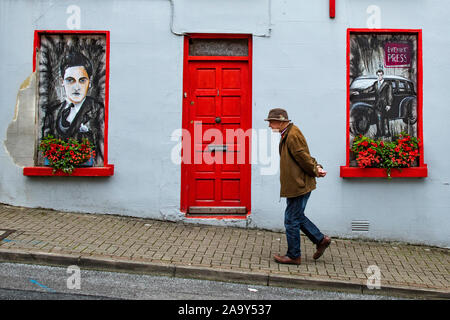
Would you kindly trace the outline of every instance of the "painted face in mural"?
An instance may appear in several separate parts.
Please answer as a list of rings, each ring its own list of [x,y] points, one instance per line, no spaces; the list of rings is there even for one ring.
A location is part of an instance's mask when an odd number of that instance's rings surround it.
[[[383,79],[383,75],[384,73],[380,71],[377,72],[378,80],[378,81],[382,81]]]
[[[90,80],[88,74],[86,70],[83,66],[74,66],[66,69],[64,74],[63,85],[65,90],[66,96],[72,103],[80,103],[86,97],[88,90],[90,86]]]

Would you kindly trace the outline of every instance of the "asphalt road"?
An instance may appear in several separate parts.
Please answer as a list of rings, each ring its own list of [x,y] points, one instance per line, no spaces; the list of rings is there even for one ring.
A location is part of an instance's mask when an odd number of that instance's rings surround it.
[[[76,279],[78,272],[66,268],[24,264],[0,263],[0,300],[102,300],[106,299],[173,300],[324,300],[392,300],[392,297],[312,290],[306,290],[230,283],[202,280],[176,278],[124,273],[96,271],[90,270],[79,270],[79,283]]]

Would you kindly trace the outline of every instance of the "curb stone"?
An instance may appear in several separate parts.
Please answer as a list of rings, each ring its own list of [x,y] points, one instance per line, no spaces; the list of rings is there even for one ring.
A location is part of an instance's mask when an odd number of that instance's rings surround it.
[[[366,286],[362,286],[362,294],[371,294],[391,296],[410,297],[420,298],[425,299],[437,299],[450,300],[450,291],[443,291],[424,289],[417,289],[399,286],[383,286],[379,289],[368,289]]]
[[[248,272],[227,270],[212,268],[208,268],[189,266],[180,266],[176,265],[175,275],[176,277],[185,278],[191,278],[208,280],[230,282],[236,282],[241,283],[268,286],[269,278],[269,274],[263,273],[253,273]]]
[[[419,289],[397,286],[382,286],[381,289],[369,290],[364,284],[352,281],[328,280],[320,280],[306,277],[279,275],[275,274],[247,272],[171,264],[155,263],[116,259],[108,257],[94,256],[85,256],[34,251],[12,250],[0,249],[0,261],[7,262],[13,262],[32,263],[57,266],[64,266],[75,265],[89,269],[150,274],[154,275],[208,280],[281,287],[316,290],[326,290],[364,294],[372,294],[405,297],[415,297],[450,300],[450,291]]]
[[[324,290],[346,292],[358,294],[362,294],[361,283],[351,282],[353,281],[327,280],[322,280],[296,276],[276,275],[269,275],[269,286],[278,286],[303,289]]]
[[[10,250],[0,249],[0,261],[8,261],[30,263],[43,263],[51,265],[64,266],[77,265],[81,257],[77,255],[54,253],[33,251],[33,252],[21,250]]]
[[[90,269],[100,269],[108,271],[116,271],[138,273],[151,274],[161,276],[175,277],[175,266],[168,264],[159,264],[135,261],[127,260],[120,260],[111,258],[101,257],[80,256],[79,267],[84,267]]]

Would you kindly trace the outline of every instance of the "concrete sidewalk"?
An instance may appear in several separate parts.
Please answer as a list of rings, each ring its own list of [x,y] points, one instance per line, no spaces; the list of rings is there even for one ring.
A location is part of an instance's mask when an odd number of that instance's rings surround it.
[[[58,265],[77,265],[81,268],[137,272],[172,276],[290,287],[431,298],[450,298],[450,249],[394,243],[335,239],[322,257],[315,262],[312,257],[316,247],[302,235],[302,266],[280,265],[273,260],[273,254],[287,252],[285,234],[270,231],[169,222],[138,218],[93,214],[68,213],[50,210],[15,207],[0,204],[0,260]],[[367,281],[372,274],[366,272],[369,265],[375,265],[381,270],[381,289],[368,290]]]

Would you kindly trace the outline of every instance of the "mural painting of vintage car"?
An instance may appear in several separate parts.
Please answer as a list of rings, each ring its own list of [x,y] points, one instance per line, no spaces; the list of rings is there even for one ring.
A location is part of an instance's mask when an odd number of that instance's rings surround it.
[[[369,75],[367,76],[360,76],[354,79],[350,86],[350,130],[353,135],[366,134],[370,126],[377,123],[376,114],[374,110],[375,96],[374,92],[366,93],[363,91],[372,86],[378,77]],[[383,79],[391,84],[393,93],[393,102],[391,108],[387,114],[389,121],[401,119],[407,125],[414,125],[417,121],[417,96],[413,82],[403,77],[397,76],[390,76],[386,75]]]

